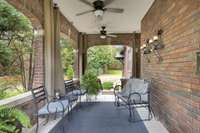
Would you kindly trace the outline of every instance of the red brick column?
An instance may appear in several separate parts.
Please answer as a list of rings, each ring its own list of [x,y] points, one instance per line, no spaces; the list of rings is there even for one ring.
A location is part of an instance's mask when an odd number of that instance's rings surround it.
[[[40,36],[36,36],[34,39],[33,46],[34,52],[33,50],[34,54],[34,71],[33,69],[34,73],[33,84],[33,88],[36,87],[43,85],[44,85],[44,56],[43,41],[43,35],[38,35]]]

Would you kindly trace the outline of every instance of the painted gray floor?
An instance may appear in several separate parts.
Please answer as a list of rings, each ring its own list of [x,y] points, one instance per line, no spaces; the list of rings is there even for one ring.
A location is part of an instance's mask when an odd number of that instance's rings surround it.
[[[67,116],[66,116],[54,127],[50,133],[150,133],[148,132],[157,133],[155,132],[161,133],[166,132],[161,128],[154,124],[152,124],[149,130],[148,124],[146,128],[146,124],[142,121],[135,123],[129,123],[128,120],[128,112],[126,109],[120,108],[116,108],[113,104],[113,102],[97,102],[93,103],[86,103],[80,108],[74,109],[71,117]],[[135,119],[139,120],[148,118],[147,111],[145,114],[144,111],[140,117],[137,113],[137,118]],[[144,118],[139,118],[142,117]]]

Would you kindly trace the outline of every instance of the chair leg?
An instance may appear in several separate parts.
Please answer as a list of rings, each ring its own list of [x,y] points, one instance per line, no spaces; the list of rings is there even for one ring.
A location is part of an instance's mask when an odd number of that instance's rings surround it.
[[[129,122],[132,122],[133,120],[133,113],[131,105],[128,105],[129,115]]]
[[[153,118],[155,116],[153,111],[150,105],[148,107],[149,113],[149,117],[150,119],[149,120]]]
[[[36,133],[38,133],[39,125],[39,117],[37,115],[37,119],[36,128]]]
[[[49,119],[49,115],[47,115],[46,122],[42,125],[46,125],[48,123]]]
[[[80,98],[79,106],[80,105],[79,107],[81,108],[82,106],[81,95],[79,96]]]
[[[72,106],[70,105],[68,106],[67,110],[68,110],[68,118],[70,120],[70,117],[72,117]],[[71,108],[71,111],[70,111],[70,108]],[[71,107],[70,107],[71,106]]]
[[[135,118],[135,114],[134,110],[135,112],[135,107],[130,105],[128,105],[129,113],[129,122],[133,123],[136,122]]]
[[[118,107],[120,106],[119,102],[119,98],[115,96],[115,101],[114,105]]]

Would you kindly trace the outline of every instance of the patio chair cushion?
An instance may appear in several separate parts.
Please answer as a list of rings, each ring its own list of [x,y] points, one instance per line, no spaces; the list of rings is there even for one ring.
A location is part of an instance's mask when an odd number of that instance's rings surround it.
[[[57,113],[65,111],[68,107],[69,105],[69,101],[67,100],[60,100],[58,101],[57,101],[49,103],[49,112],[48,109],[48,104],[47,104],[40,109],[39,108],[38,115],[43,115],[52,113],[56,113],[57,111]],[[63,109],[64,106],[64,111]]]
[[[78,89],[74,90],[68,93],[68,95],[72,95],[79,96],[84,95],[86,92],[86,90],[83,90]]]
[[[70,103],[78,100],[78,96],[73,94],[72,91],[70,92],[68,92],[65,96],[69,99]]]
[[[135,91],[141,89],[144,83],[144,81],[145,80],[141,79],[132,78],[131,80],[130,78],[121,92],[123,96],[129,96],[130,93],[137,92]]]
[[[128,97],[127,96],[123,96],[121,92],[120,92],[116,94],[118,98],[119,97],[123,102],[128,103],[127,99],[128,101]]]
[[[129,79],[127,83],[121,93],[118,94],[121,99],[121,97],[125,98],[129,98],[127,97],[132,93],[136,92],[140,94],[141,94],[141,101],[139,101],[143,103],[148,102],[148,94],[145,93],[149,90],[148,89],[149,83],[144,81],[145,80],[141,79],[131,78],[133,79]],[[138,97],[139,96],[135,95],[135,99],[138,99]],[[131,98],[134,99],[134,96]],[[138,100],[137,102],[139,102]]]

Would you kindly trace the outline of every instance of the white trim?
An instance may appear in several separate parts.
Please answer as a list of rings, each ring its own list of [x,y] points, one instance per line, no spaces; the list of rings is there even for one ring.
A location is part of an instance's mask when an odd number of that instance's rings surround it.
[[[11,97],[6,99],[0,100],[0,106],[3,106],[14,107],[22,104],[33,99],[31,92],[30,91],[22,94],[20,94],[16,96]]]

